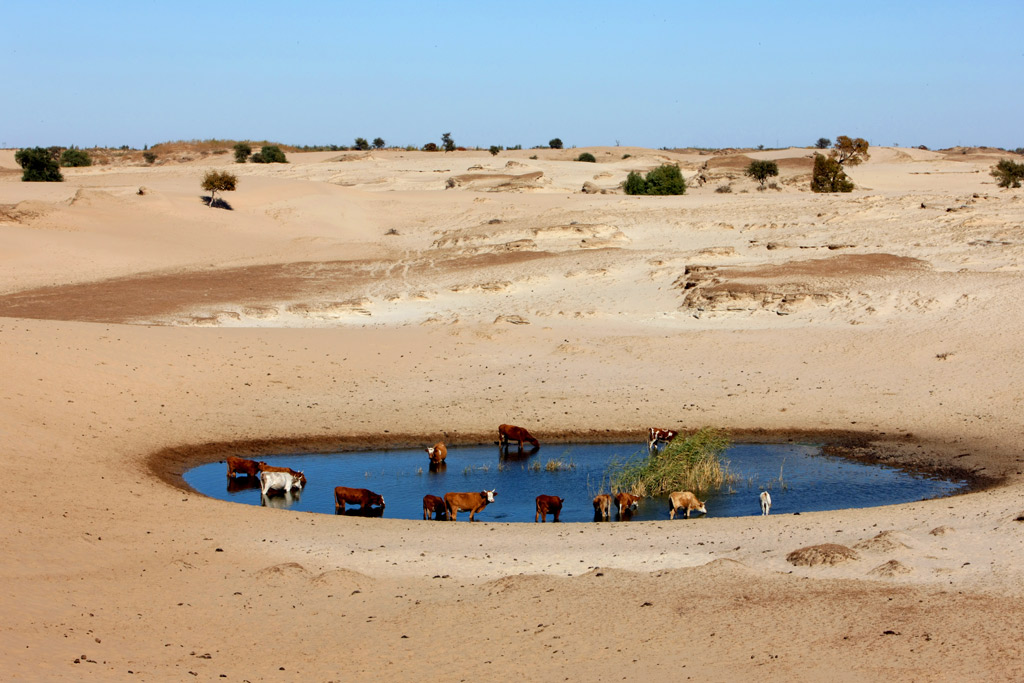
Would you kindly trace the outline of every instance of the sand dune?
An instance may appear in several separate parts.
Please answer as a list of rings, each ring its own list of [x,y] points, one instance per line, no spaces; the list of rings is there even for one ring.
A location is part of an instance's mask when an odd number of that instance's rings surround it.
[[[943,151],[873,147],[871,161],[848,170],[858,190],[828,197],[807,191],[812,150],[654,150],[590,148],[598,163],[575,162],[582,149],[427,153],[392,150],[290,154],[288,165],[235,165],[229,156],[174,150],[152,166],[128,161],[67,170],[61,184],[20,183],[12,151],[0,151],[0,288],[1,462],[16,478],[5,494],[2,670],[13,680],[116,679],[341,680],[511,676],[537,680],[650,678],[848,680],[1019,680],[1024,674],[1017,632],[1023,624],[1024,510],[1019,442],[1024,241],[1019,236],[1024,194],[997,188],[987,170],[1005,153],[981,147]],[[188,489],[179,476],[189,465],[225,457],[336,448],[490,442],[500,422],[527,425],[549,451],[566,439],[642,441],[647,427],[723,427],[740,439],[824,440],[834,453],[972,477],[980,490],[963,496],[884,508],[742,518],[610,524],[452,524],[305,514],[212,501]],[[683,197],[628,197],[616,189],[630,171],[642,171],[677,162],[692,185]],[[239,175],[227,212],[203,204],[198,180],[211,167]],[[761,191],[742,172],[751,159],[779,159],[778,188]]]

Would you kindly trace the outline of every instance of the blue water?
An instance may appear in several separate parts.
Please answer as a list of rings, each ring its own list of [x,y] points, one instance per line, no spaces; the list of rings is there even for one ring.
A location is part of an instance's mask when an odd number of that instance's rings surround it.
[[[532,456],[500,458],[496,446],[449,447],[446,466],[439,472],[430,471],[426,453],[421,449],[344,453],[270,456],[261,458],[266,463],[304,471],[309,483],[299,494],[262,497],[257,480],[227,479],[224,461],[199,466],[186,472],[183,479],[193,488],[210,497],[257,506],[266,505],[300,511],[334,514],[333,488],[337,486],[369,489],[384,496],[386,518],[422,519],[422,498],[427,493],[441,496],[450,491],[497,490],[496,501],[476,516],[478,520],[500,522],[534,522],[536,495],[556,495],[565,499],[561,522],[594,522],[592,499],[597,493],[608,492],[606,470],[612,460],[622,461],[642,453],[644,447],[633,444],[549,444]],[[760,514],[759,491],[769,489],[773,500],[772,514],[888,505],[948,495],[966,490],[967,482],[909,473],[895,468],[822,455],[819,446],[795,444],[737,444],[726,451],[725,460],[738,481],[706,496],[709,517],[728,517]],[[665,497],[643,499],[631,520],[668,520],[668,503]],[[557,459],[569,465],[565,470],[546,471],[548,461]],[[459,514],[459,522],[469,518],[466,512]]]

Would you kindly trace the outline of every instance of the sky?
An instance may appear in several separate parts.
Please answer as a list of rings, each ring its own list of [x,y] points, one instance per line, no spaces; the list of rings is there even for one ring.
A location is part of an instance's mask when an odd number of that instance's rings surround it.
[[[558,136],[569,146],[709,147],[808,146],[821,137],[863,137],[873,145],[1024,147],[1024,40],[1024,1],[851,2],[635,1],[542,2],[293,0],[289,2],[93,1],[8,0],[4,7],[5,36],[0,42],[0,147],[51,146],[145,146],[167,141],[201,139],[266,140],[293,145],[352,144],[356,137],[383,138],[390,146],[436,144],[447,131],[460,146],[539,146]]]

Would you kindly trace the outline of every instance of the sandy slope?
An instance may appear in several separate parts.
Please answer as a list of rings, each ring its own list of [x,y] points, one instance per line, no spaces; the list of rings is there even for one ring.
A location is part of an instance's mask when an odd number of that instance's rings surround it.
[[[11,476],[4,504],[0,666],[14,680],[111,679],[344,680],[516,676],[533,680],[624,679],[659,675],[725,680],[762,676],[808,680],[1020,680],[1024,667],[1017,634],[1024,624],[1020,428],[1024,194],[996,189],[987,171],[999,156],[986,150],[872,150],[872,161],[850,170],[859,190],[839,197],[807,193],[808,149],[720,154],[597,147],[598,164],[572,162],[580,150],[436,154],[398,152],[294,154],[288,166],[231,166],[223,156],[178,163],[68,169],[65,184],[20,184],[11,152],[0,152],[0,462]],[[489,441],[499,422],[522,423],[547,443],[574,436],[641,439],[646,426],[719,427],[766,436],[815,433],[899,463],[964,470],[996,485],[966,496],[888,508],[781,516],[596,525],[441,524],[292,513],[212,501],[187,490],[176,476],[186,464],[225,454],[350,445]],[[629,170],[648,168],[677,161],[695,182],[685,197],[643,198],[579,192],[585,181],[612,192]],[[241,177],[228,212],[199,202],[199,177],[207,167],[228,167]],[[857,559],[833,566],[794,566],[789,552],[825,542],[854,548]],[[757,192],[741,171],[750,158],[780,158],[779,190]]]

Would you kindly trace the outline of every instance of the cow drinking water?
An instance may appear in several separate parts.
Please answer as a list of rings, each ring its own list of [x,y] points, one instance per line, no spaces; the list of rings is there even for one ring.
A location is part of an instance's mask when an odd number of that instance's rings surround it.
[[[685,516],[689,519],[691,511],[698,511],[705,514],[707,513],[705,502],[699,501],[692,492],[686,491],[684,492],[674,492],[669,495],[670,505],[670,519],[674,519],[677,511],[685,508]]]
[[[503,424],[498,426],[499,440],[498,444],[500,449],[507,450],[511,441],[516,441],[518,445],[518,450],[522,451],[524,442],[531,443],[533,453],[540,448],[539,441],[535,438],[524,428],[513,425]]]

